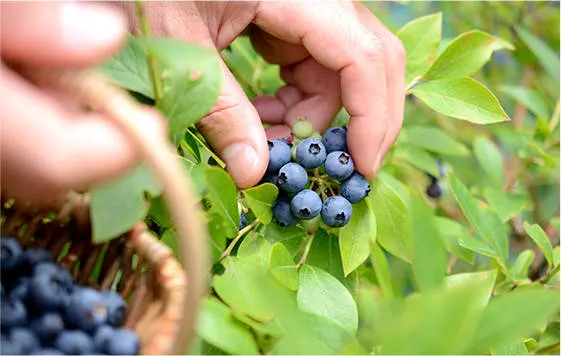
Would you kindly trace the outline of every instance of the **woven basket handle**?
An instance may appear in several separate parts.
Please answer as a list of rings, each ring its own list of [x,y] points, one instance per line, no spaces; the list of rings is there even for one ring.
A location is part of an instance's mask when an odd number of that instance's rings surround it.
[[[194,335],[196,319],[201,301],[207,291],[207,275],[209,265],[206,241],[207,233],[203,215],[191,183],[178,160],[174,147],[166,140],[139,129],[136,123],[143,109],[123,90],[113,85],[101,74],[89,70],[71,71],[24,69],[17,68],[19,72],[37,85],[53,88],[68,93],[93,109],[101,113],[119,127],[128,138],[139,150],[163,186],[163,196],[170,214],[176,225],[176,232],[180,239],[182,263],[186,271],[188,289],[186,293],[185,308],[173,354],[184,354]]]

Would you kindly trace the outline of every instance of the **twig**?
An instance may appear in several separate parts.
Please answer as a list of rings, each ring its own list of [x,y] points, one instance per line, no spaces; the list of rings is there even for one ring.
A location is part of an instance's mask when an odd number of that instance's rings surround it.
[[[558,343],[545,347],[536,351],[536,354],[551,354],[557,351],[559,351],[560,347],[560,343],[558,341]]]
[[[311,234],[308,236],[310,236],[309,240],[306,245],[304,250],[303,254],[300,259],[296,266],[297,268],[301,267],[305,263],[311,247],[312,243],[314,239],[315,234]]]
[[[561,265],[557,264],[554,269],[548,272],[540,281],[541,284],[547,284],[553,277],[557,273],[560,271],[560,266]]]
[[[241,238],[244,235],[251,230],[259,223],[259,222],[258,218],[250,224],[239,231],[237,235],[234,239],[228,246],[220,258],[220,260],[225,259],[223,258],[228,257],[237,243]]]
[[[220,166],[221,168],[225,168],[226,165],[224,161],[219,158],[211,149],[209,149],[207,145],[200,140],[200,138],[193,133],[188,129],[186,131],[192,136],[194,140],[202,146],[209,154]]]
[[[158,102],[162,99],[163,93],[162,85],[158,71],[156,61],[152,54],[148,53],[148,62],[149,70],[153,84],[154,96],[155,101]],[[151,32],[149,22],[144,9],[142,1],[137,0],[135,3],[140,24],[141,31],[141,35],[146,38],[148,38],[151,36]]]

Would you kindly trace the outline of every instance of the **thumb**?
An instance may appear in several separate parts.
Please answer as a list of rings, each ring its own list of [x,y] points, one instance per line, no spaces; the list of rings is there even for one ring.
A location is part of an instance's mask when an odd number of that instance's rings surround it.
[[[265,132],[257,111],[224,63],[222,62],[224,76],[222,91],[216,103],[207,116],[199,121],[198,128],[218,155],[225,161],[228,172],[232,177],[238,187],[243,189],[255,185],[263,176],[267,167],[268,159],[268,149]]]

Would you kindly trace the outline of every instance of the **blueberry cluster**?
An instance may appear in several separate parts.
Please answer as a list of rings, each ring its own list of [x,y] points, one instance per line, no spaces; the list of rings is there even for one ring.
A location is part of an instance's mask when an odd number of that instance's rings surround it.
[[[287,139],[269,140],[269,160],[267,172],[262,182],[268,182],[277,185],[280,189],[280,194],[273,207],[273,215],[280,226],[294,226],[301,220],[311,220],[319,216],[328,227],[341,227],[347,224],[351,218],[353,211],[352,204],[359,202],[369,194],[370,188],[368,181],[359,173],[355,169],[353,161],[347,150],[347,130],[343,127],[332,127],[325,132],[323,136],[309,137],[292,141]]]
[[[48,251],[36,248],[23,249],[15,238],[3,236],[0,238],[1,258],[0,263],[1,271],[0,321],[1,326],[0,355],[76,355],[93,354],[120,355],[138,355],[140,348],[140,340],[133,330],[123,327],[126,313],[126,303],[118,293],[111,291],[99,291],[74,283],[71,274],[64,268],[56,263]]]

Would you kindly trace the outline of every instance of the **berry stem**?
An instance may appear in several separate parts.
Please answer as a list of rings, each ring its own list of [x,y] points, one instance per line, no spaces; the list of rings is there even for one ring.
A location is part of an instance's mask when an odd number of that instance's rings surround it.
[[[162,83],[161,83],[154,56],[148,52],[148,62],[149,70],[151,77],[153,85],[154,94],[154,98],[156,102],[160,101],[163,95]],[[141,31],[141,35],[145,38],[149,38],[151,36],[151,32],[149,22],[144,9],[142,1],[137,0],[135,3],[140,24]]]
[[[189,130],[185,130],[191,135],[191,137],[207,151],[211,157],[213,157],[216,162],[220,165],[220,167],[224,169],[226,165],[224,161],[219,158],[206,144],[201,141],[199,137]]]
[[[237,243],[243,236],[244,235],[251,230],[256,226],[259,224],[259,220],[257,219],[252,222],[252,223],[240,230],[236,237],[234,239],[228,246],[220,258],[220,260],[221,260],[229,256],[233,249]]]
[[[308,236],[310,236],[308,241],[306,245],[302,256],[296,266],[298,268],[305,264],[307,257],[310,251],[311,246],[314,239],[315,234],[311,234]]]

